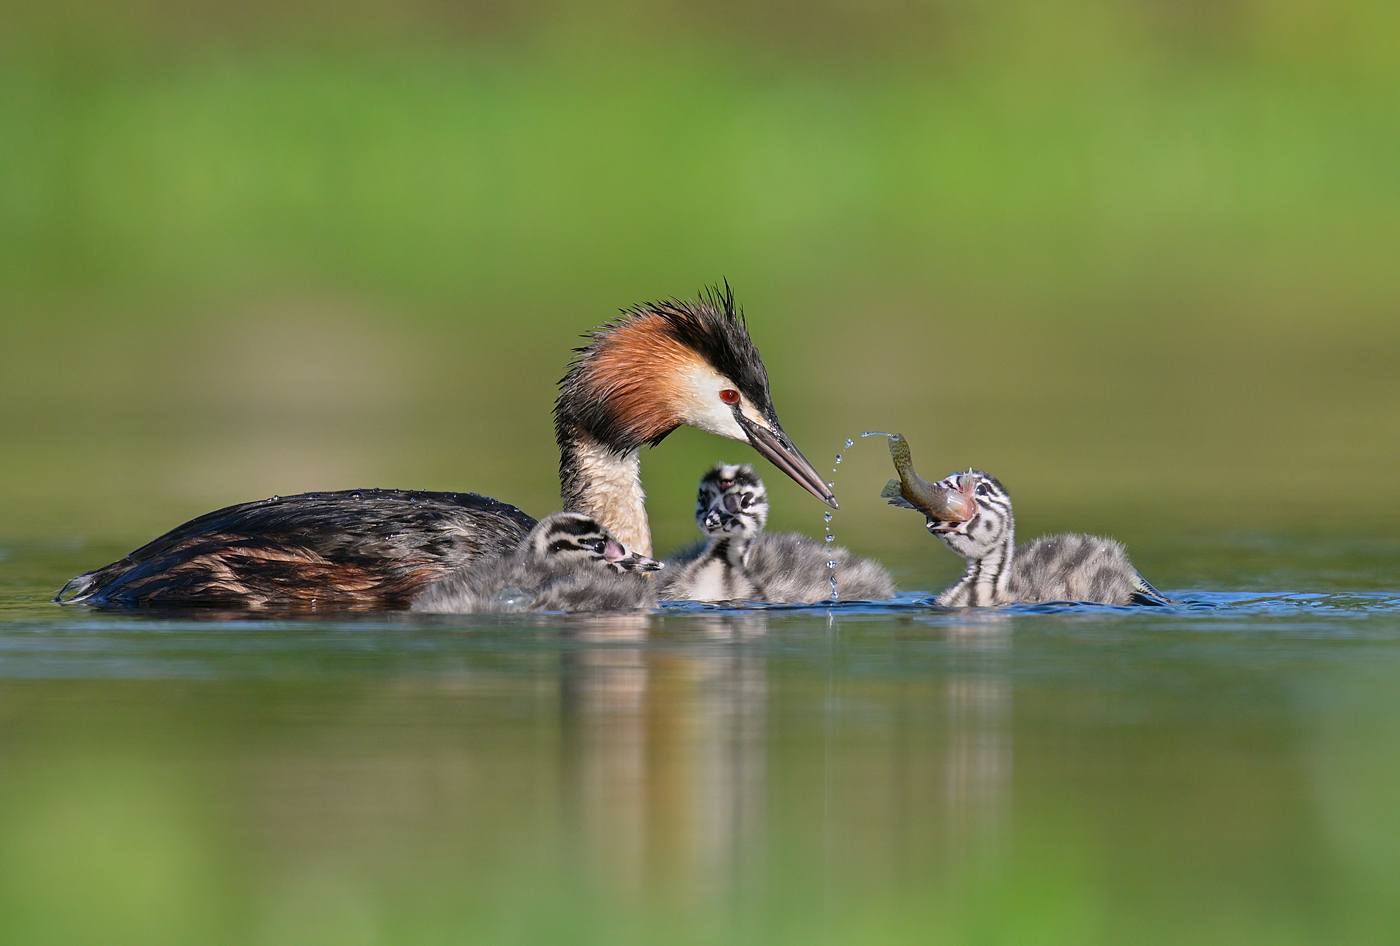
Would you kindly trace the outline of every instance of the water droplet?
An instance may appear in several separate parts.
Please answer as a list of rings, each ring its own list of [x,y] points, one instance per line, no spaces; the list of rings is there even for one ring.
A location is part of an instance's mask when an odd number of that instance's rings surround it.
[[[846,448],[851,448],[854,442],[853,439],[848,438],[845,442]]]
[[[362,498],[362,493],[359,491],[354,491],[350,493],[350,498],[353,499],[358,500]]]
[[[824,521],[828,523],[833,519],[832,514],[829,510],[824,513]]]
[[[835,458],[835,463],[839,465],[842,461],[842,455],[838,454]]]
[[[829,560],[827,563],[827,567],[830,569],[835,569],[837,566],[837,562],[834,560]]]
[[[826,484],[828,488],[829,489],[834,490],[834,481],[830,481]]]
[[[828,534],[825,538],[826,542],[831,543],[834,539],[834,535]]]
[[[276,494],[270,497],[270,502],[277,502],[281,500],[281,496]]]

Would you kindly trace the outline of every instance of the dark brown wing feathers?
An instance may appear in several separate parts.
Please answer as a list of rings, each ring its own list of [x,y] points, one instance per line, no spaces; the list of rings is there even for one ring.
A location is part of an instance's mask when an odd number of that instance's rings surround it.
[[[168,532],[115,563],[73,579],[59,595],[65,601],[126,606],[161,603],[195,603],[221,605],[352,605],[403,606],[426,584],[481,557],[509,554],[536,521],[514,506],[474,494],[375,489],[299,494],[232,506],[203,515]]]

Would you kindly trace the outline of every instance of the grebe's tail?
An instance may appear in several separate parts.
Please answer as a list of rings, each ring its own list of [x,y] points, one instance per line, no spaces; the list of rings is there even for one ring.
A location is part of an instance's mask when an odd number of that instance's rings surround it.
[[[60,604],[70,604],[83,601],[95,582],[96,571],[77,576],[69,580],[51,601]]]

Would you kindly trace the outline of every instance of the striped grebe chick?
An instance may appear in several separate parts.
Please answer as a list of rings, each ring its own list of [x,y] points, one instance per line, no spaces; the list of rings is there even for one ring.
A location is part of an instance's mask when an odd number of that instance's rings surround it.
[[[516,507],[475,494],[357,490],[302,494],[231,506],[187,522],[118,561],[70,580],[56,600],[104,605],[197,604],[258,607],[269,606],[406,607],[430,584],[481,562],[512,554],[536,521]],[[747,443],[819,499],[837,505],[829,487],[783,431],[774,410],[765,368],[727,284],[694,302],[673,300],[638,306],[592,332],[561,381],[554,414],[564,509],[590,515],[623,545],[641,555],[651,555],[651,539],[640,478],[640,447],[657,444],[682,424]]]
[[[968,562],[963,579],[937,597],[937,604],[949,607],[987,606],[1058,601],[1088,602],[1115,605],[1173,603],[1138,574],[1121,543],[1108,538],[1078,534],[1065,534],[1043,537],[1017,547],[1014,541],[1014,522],[1009,494],[996,478],[984,472],[972,470],[945,478],[936,485],[957,490],[973,502],[976,511],[965,521],[943,521],[927,518],[927,530]]]
[[[661,569],[661,563],[626,549],[592,517],[572,512],[557,512],[540,520],[511,555],[481,562],[431,584],[413,600],[412,610],[425,612],[460,613],[544,611],[601,611],[628,610],[653,607],[656,602],[655,582],[641,573]]]
[[[831,600],[831,576],[836,575],[839,600],[878,600],[892,597],[896,589],[887,571],[875,562],[855,556],[841,546],[831,546],[796,533],[764,533],[770,507],[763,482],[749,465],[719,464],[702,477],[697,494],[696,522],[707,538],[703,544],[675,557],[662,577],[661,598],[675,600],[748,600],[772,603],[818,603]]]
[[[668,560],[666,570],[660,578],[660,594],[663,599],[706,601],[744,600],[766,601],[766,592],[747,567],[751,546],[766,524],[769,507],[764,486],[749,466],[719,464],[706,473],[699,483],[695,517],[697,525],[706,537],[701,543]]]

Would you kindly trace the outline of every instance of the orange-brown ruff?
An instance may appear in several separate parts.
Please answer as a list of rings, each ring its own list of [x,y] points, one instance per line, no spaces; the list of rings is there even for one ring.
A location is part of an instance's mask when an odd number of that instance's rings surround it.
[[[104,605],[194,604],[263,607],[408,607],[428,584],[477,567],[478,561],[512,554],[536,521],[514,506],[475,494],[387,490],[356,490],[302,494],[231,506],[191,520],[114,563],[70,580],[56,600]],[[555,413],[564,509],[589,514],[629,548],[648,556],[652,548],[640,480],[640,447],[658,442],[682,424],[748,443],[822,501],[835,502],[819,475],[785,435],[773,410],[766,371],[727,286],[692,302],[670,300],[626,310],[618,320],[595,331],[561,380]]]
[[[589,357],[579,362],[576,383],[598,401],[609,403],[617,417],[627,418],[634,436],[644,443],[657,442],[677,427],[678,401],[683,395],[681,378],[687,377],[704,363],[703,358],[693,349],[681,343],[669,331],[676,318],[690,318],[689,313],[679,309],[671,318],[647,310],[637,313],[596,338],[595,344],[588,349]]]

